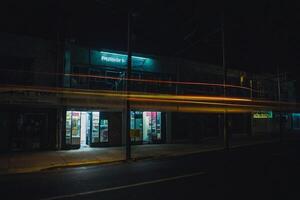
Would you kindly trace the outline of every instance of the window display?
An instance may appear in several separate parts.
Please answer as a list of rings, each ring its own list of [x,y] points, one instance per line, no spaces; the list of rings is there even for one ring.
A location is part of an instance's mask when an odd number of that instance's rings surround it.
[[[96,143],[99,142],[99,122],[100,116],[99,112],[92,112],[92,143]]]
[[[80,137],[80,129],[81,131],[80,127],[81,125],[80,120],[81,122],[80,117],[80,112],[72,112],[72,135],[73,139],[75,137]]]
[[[149,112],[145,111],[145,112],[136,111],[132,111],[131,114],[131,131],[132,129],[131,140],[134,141],[142,141],[148,143],[155,143],[160,141],[161,139],[161,112]]]
[[[293,129],[300,129],[300,113],[292,113],[292,121]]]
[[[156,130],[157,140],[161,140],[161,112],[157,112],[157,114],[156,121],[157,119],[156,124]]]
[[[131,133],[132,131],[131,137],[131,141],[135,142],[142,141],[143,123],[143,112],[137,111],[131,111]]]
[[[101,119],[100,122],[100,142],[108,142],[108,120],[106,119]]]
[[[66,114],[66,144],[71,144],[71,118],[72,114],[71,111],[67,111]]]
[[[73,111],[72,114],[72,118],[71,118],[72,120],[71,125],[72,129],[70,130],[72,130],[71,143],[73,145],[79,145],[80,143],[81,126],[81,117],[80,112],[77,112]]]

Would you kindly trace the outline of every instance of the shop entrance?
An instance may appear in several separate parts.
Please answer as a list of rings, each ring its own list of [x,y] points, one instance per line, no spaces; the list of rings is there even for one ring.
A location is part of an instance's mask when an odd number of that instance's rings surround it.
[[[95,144],[108,142],[108,120],[104,119],[100,119],[100,112],[95,111],[66,111],[66,144],[75,147],[85,148]]]
[[[157,112],[145,111],[144,112],[138,111],[132,111],[131,114],[131,139],[133,142],[152,143],[160,143],[162,138],[161,125],[161,112]]]

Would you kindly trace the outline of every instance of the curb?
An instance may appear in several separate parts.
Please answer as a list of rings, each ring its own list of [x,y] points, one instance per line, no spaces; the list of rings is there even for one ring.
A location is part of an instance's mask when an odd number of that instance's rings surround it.
[[[123,159],[119,160],[115,160],[105,161],[98,160],[82,162],[75,162],[63,164],[58,164],[50,166],[40,167],[35,167],[23,169],[9,170],[0,171],[0,175],[24,174],[29,173],[39,172],[43,172],[60,169],[77,167],[92,166],[100,165],[119,164],[129,162],[134,162],[144,160],[161,159],[179,157],[187,155],[194,155],[203,153],[212,152],[224,151],[224,147],[215,147],[213,148],[205,149],[188,152],[184,153],[170,154],[162,154],[155,156],[143,156],[131,158],[131,160],[127,161]],[[268,141],[264,142],[258,142],[251,144],[247,144],[235,145],[231,146],[229,150],[236,150],[244,147],[248,147],[257,145],[268,144],[276,144],[276,141]]]
[[[121,163],[125,161],[126,160],[115,160],[111,161],[96,161],[78,162],[64,164],[60,164],[44,167],[34,167],[22,169],[8,170],[3,171],[1,172],[0,170],[0,175],[6,175],[19,174],[23,174],[39,172],[44,172],[54,170],[62,169],[66,168],[79,167],[98,165],[105,165]]]
[[[60,164],[49,167],[46,167],[39,170],[40,171],[48,171],[61,169],[66,168],[80,167],[98,165],[103,165],[116,164],[121,163],[126,161],[124,160],[118,160],[106,161],[102,161],[98,160],[100,161],[94,161],[80,162],[76,162],[64,164],[60,165]]]

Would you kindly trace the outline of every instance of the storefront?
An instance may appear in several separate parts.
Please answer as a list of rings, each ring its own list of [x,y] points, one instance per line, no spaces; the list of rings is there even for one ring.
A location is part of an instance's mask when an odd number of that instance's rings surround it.
[[[132,111],[131,114],[131,141],[135,143],[161,143],[162,141],[162,114],[161,112],[141,111]]]
[[[65,141],[66,145],[78,147],[86,147],[95,145],[100,144],[104,144],[109,142],[108,133],[108,121],[103,113],[96,111],[66,111],[66,124]]]
[[[83,111],[77,111],[69,110],[66,111],[65,130],[65,146],[68,148],[82,148],[86,147],[109,146],[118,146],[122,145],[122,116],[120,112]],[[162,143],[164,136],[164,132],[162,129],[162,112],[140,111],[131,111],[131,140],[133,144],[141,144]]]
[[[64,87],[78,88],[83,89],[97,89],[111,91],[124,91],[124,83],[123,79],[126,74],[127,62],[127,54],[123,52],[100,50],[79,47],[70,45],[65,52],[65,61],[64,72],[67,74],[87,74],[94,75],[90,77],[76,76],[68,76],[64,77]],[[107,111],[112,108],[108,106],[102,106],[106,111],[90,110],[79,111],[73,108],[68,108],[65,114],[65,125],[62,138],[63,138],[62,147],[71,148],[105,146],[120,146],[125,144],[124,133],[124,117],[121,111],[117,112]],[[154,111],[131,111],[131,132],[130,130],[132,144],[140,144],[163,143],[165,140],[165,113]],[[173,80],[174,76],[174,72],[166,69],[162,70],[160,61],[156,57],[133,54],[132,59],[132,78],[139,80],[149,79],[162,80]],[[132,91],[141,92],[173,92],[175,88],[172,84],[168,84],[148,83],[140,81],[136,81],[131,88]]]

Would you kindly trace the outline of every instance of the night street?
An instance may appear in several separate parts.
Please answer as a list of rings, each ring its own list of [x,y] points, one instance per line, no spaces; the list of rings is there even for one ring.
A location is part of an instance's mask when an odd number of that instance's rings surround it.
[[[157,0],[87,0],[83,1],[53,0],[34,1],[3,0],[0,4],[0,192],[0,200],[13,199],[24,200],[40,199],[44,200],[67,199],[127,200],[222,199],[254,200],[265,199],[299,200],[300,196],[299,184],[300,172],[300,79],[299,73],[300,56],[299,2],[276,0],[246,1],[229,1],[211,0],[207,1]]]
[[[223,152],[216,152],[204,153],[196,155],[157,160],[148,160],[110,165],[62,169],[37,173],[2,176],[0,180],[1,190],[1,194],[8,199],[46,199],[125,199],[163,199],[167,198],[174,199],[188,199],[205,197],[205,199],[229,199],[233,198],[252,199],[272,199],[276,198],[289,199],[295,199],[295,195],[299,195],[296,182],[299,176],[300,159],[297,155],[298,148],[294,145],[282,148],[274,144],[257,147],[249,147],[231,152],[227,153]]]

